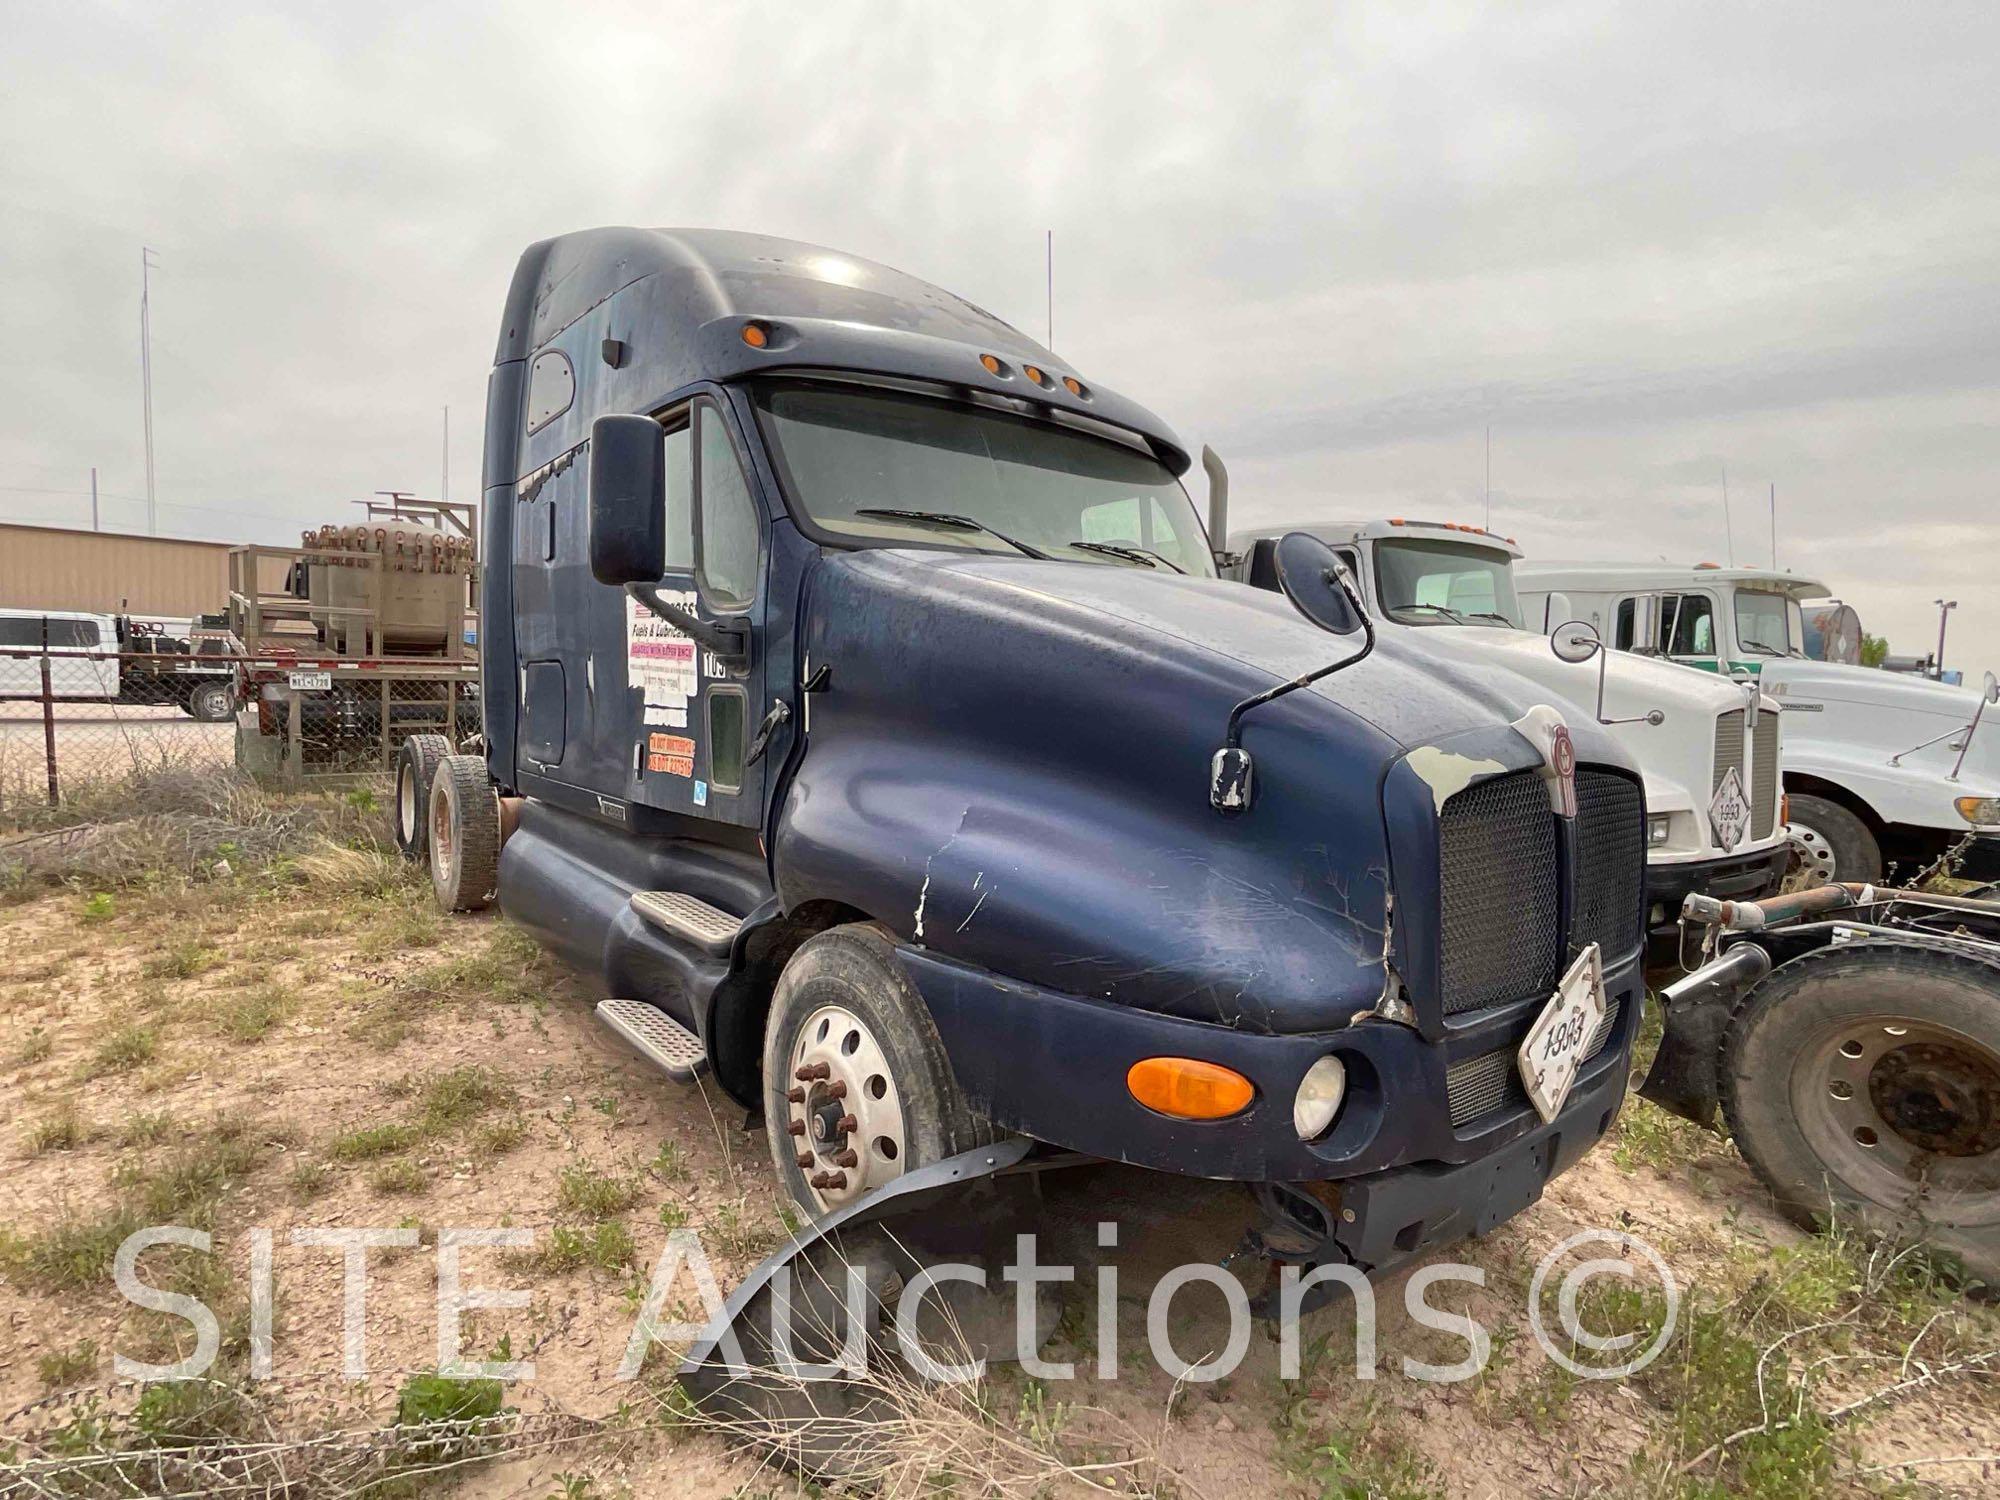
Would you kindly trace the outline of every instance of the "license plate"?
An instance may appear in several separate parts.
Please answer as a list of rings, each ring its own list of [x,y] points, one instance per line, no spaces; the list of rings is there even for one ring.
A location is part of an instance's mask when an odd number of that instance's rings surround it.
[[[1725,850],[1733,850],[1742,842],[1749,829],[1751,809],[1738,771],[1732,766],[1726,773],[1711,802],[1709,812],[1711,825],[1717,844]]]
[[[287,673],[287,686],[296,691],[329,691],[332,684],[332,675],[330,671],[308,671],[294,670]]]
[[[1517,1064],[1531,1102],[1545,1122],[1552,1121],[1561,1110],[1573,1084],[1589,1044],[1605,1020],[1607,1008],[1599,946],[1593,944],[1577,957],[1517,1051]]]

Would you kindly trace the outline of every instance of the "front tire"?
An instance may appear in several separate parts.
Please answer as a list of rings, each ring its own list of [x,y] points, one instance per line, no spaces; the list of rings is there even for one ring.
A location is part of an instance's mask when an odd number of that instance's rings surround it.
[[[428,837],[432,883],[438,902],[446,911],[463,912],[485,909],[496,894],[501,832],[499,803],[482,758],[464,755],[448,755],[439,764],[431,787]]]
[[[833,1213],[907,1172],[993,1140],[993,1127],[963,1098],[922,998],[895,959],[893,941],[878,927],[858,924],[833,928],[806,941],[789,960],[778,982],[766,1022],[763,1067],[766,1121],[775,1171],[788,1194],[813,1219]]]
[[[1829,881],[1873,883],[1881,879],[1884,866],[1879,844],[1869,827],[1859,816],[1835,801],[1807,794],[1796,794],[1789,797],[1790,815],[1787,830],[1795,842],[1810,852],[1808,877],[1802,884],[1817,884]]]
[[[1855,943],[1820,950],[1782,965],[1748,994],[1730,1023],[1723,1049],[1723,1105],[1735,1144],[1789,1216],[1809,1229],[1844,1220],[1874,1233],[1902,1234],[1912,1230],[1955,1256],[1989,1286],[2000,1287],[2000,964],[1946,949],[1905,944]]]

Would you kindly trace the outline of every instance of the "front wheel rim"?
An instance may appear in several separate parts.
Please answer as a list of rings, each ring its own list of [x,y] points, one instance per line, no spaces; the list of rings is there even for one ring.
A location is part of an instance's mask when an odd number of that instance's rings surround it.
[[[813,1202],[822,1213],[838,1209],[903,1174],[907,1157],[907,1128],[901,1096],[889,1060],[865,1021],[842,1006],[821,1006],[810,1013],[796,1033],[786,1077],[786,1126],[789,1144]]]
[[[1790,1099],[1801,1133],[1828,1171],[1861,1196],[1894,1212],[1913,1212],[1934,1223],[1960,1227],[2000,1222],[2000,1053],[1954,1028],[1895,1015],[1882,1015],[1841,1022],[1820,1031],[1800,1053],[1790,1081]]]
[[[1832,844],[1822,833],[1808,825],[1792,822],[1785,826],[1789,855],[1787,874],[1783,889],[1789,891],[1807,889],[1832,882],[1837,876],[1837,863]]]

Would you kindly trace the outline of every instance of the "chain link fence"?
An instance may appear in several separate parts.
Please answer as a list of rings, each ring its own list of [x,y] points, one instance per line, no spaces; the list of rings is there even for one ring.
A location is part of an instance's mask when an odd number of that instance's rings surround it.
[[[55,806],[95,785],[168,769],[207,770],[239,768],[268,783],[298,785],[317,779],[374,774],[389,768],[402,741],[413,733],[440,733],[456,748],[478,731],[478,696],[470,668],[456,664],[370,660],[302,664],[178,653],[109,652],[52,645],[44,651],[0,650],[0,806],[33,801]]]

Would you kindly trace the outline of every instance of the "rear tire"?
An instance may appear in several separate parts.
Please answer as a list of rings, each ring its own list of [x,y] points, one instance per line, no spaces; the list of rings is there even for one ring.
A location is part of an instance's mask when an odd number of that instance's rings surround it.
[[[892,938],[874,925],[854,924],[831,929],[810,939],[792,956],[779,978],[766,1022],[763,1067],[766,1123],[775,1170],[788,1195],[813,1219],[825,1217],[909,1171],[994,1140],[994,1127],[969,1104],[960,1090],[924,1002],[896,959]],[[794,1076],[802,1068],[827,1074],[807,1080]],[[846,1180],[837,1186],[813,1185],[835,1174]],[[838,1122],[851,1116],[855,1128],[843,1132]]]
[[[222,681],[199,684],[192,692],[189,702],[189,711],[192,717],[201,722],[213,723],[226,721],[233,717],[235,698],[232,684]]]
[[[461,912],[485,909],[496,894],[501,832],[498,799],[481,757],[447,754],[438,765],[432,785],[429,806],[429,861],[434,891],[441,906],[448,911]]]
[[[1723,1046],[1723,1106],[1735,1144],[1790,1218],[1810,1229],[1832,1219],[1886,1235],[1918,1235],[1959,1258],[1988,1287],[2000,1287],[2000,964],[1943,948],[1864,942],[1825,948],[1782,965],[1747,995],[1730,1022]]]
[[[427,851],[430,797],[438,765],[451,753],[449,742],[439,734],[416,734],[408,737],[399,748],[395,760],[395,780],[391,814],[395,844],[406,858],[422,860]]]
[[[1807,794],[1794,794],[1790,796],[1790,818],[1787,826],[1794,836],[1825,852],[1818,865],[1828,879],[1843,882],[1855,881],[1869,883],[1881,880],[1884,866],[1880,847],[1871,830],[1859,816],[1835,801]]]

